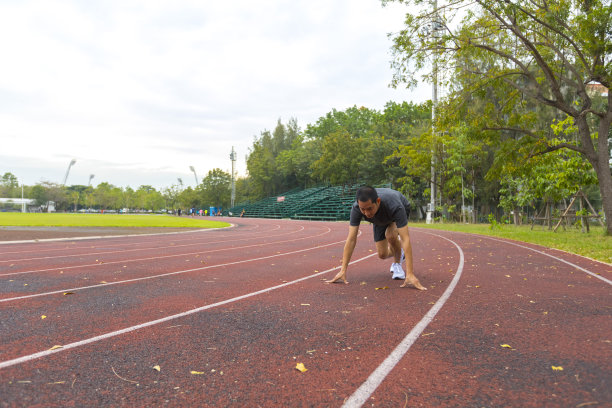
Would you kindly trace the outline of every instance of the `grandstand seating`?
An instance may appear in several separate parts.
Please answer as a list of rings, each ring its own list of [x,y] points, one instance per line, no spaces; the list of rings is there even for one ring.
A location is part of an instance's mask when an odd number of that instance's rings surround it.
[[[244,217],[267,218],[285,218],[315,220],[348,220],[351,206],[354,200],[354,196],[357,186],[323,186],[300,190],[292,190],[274,197],[269,197],[254,203],[236,205],[227,212],[238,218],[244,208]]]

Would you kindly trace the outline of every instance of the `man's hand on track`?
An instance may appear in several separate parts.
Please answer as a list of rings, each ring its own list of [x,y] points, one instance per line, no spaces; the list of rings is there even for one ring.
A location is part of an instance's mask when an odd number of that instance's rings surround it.
[[[325,283],[335,283],[341,280],[342,281],[346,284],[350,283],[346,280],[346,274],[344,271],[340,271],[333,279],[325,281]]]

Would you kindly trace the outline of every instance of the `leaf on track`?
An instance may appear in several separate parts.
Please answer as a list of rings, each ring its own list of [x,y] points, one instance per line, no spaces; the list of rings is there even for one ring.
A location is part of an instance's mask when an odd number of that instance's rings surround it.
[[[507,348],[513,350],[515,349],[511,346],[507,344],[501,344],[500,346],[504,348]]]
[[[194,371],[193,370],[189,372],[193,375],[204,375],[205,373],[206,372]]]
[[[390,288],[386,286],[384,287],[378,287],[374,289],[376,290],[385,290]]]
[[[159,365],[156,365],[152,367],[153,369],[159,372],[161,371],[161,369]]]
[[[46,319],[47,316],[46,315],[42,315],[41,318],[42,319]]]
[[[552,370],[555,371],[563,371],[563,367],[561,366],[551,366]]]
[[[49,349],[49,351],[63,348],[63,346],[61,345],[55,345]]]
[[[73,292],[64,292],[63,295],[65,296],[69,295],[73,295],[75,293]]]
[[[297,363],[296,367],[294,368],[296,369],[301,372],[302,372],[302,373],[307,371],[309,369],[306,369],[303,363]]]

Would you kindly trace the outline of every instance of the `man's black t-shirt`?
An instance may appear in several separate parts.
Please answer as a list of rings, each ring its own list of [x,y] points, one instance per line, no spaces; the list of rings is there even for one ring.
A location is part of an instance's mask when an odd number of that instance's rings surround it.
[[[353,205],[350,214],[350,226],[358,226],[363,219],[379,226],[386,226],[395,221],[397,228],[401,228],[407,225],[408,221],[408,215],[410,206],[409,202],[404,195],[397,191],[387,188],[375,188],[376,192],[381,200],[380,206],[376,214],[371,218],[367,218],[359,209],[357,199]]]

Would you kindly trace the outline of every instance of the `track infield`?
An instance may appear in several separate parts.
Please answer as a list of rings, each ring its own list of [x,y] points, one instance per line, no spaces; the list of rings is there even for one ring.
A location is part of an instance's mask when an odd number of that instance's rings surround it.
[[[389,261],[376,259],[370,225],[363,225],[348,275],[349,285],[323,283],[337,272],[347,231],[347,223],[251,219],[220,219],[236,224],[233,228],[168,234],[71,240],[7,243],[0,246],[0,407],[50,406],[358,407],[457,407],[559,407],[612,406],[612,266],[539,246],[475,235],[411,228],[416,273],[428,291],[400,288],[401,281],[390,280]]]

